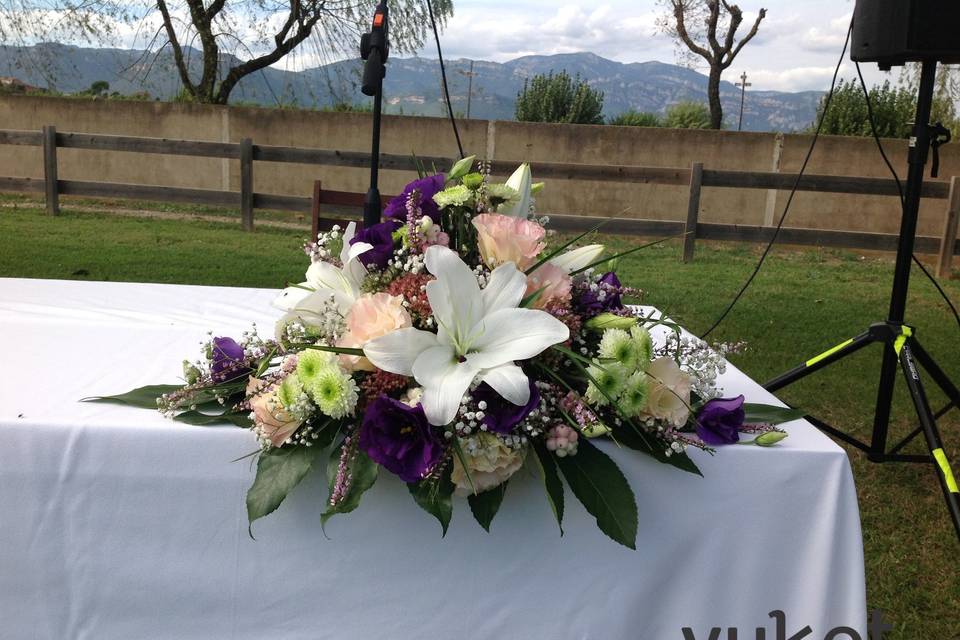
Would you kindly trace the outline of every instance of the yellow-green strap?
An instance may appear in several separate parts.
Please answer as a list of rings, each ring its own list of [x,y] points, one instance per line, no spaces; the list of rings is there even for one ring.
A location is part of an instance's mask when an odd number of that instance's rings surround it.
[[[894,343],[895,352],[899,356],[900,352],[908,337],[912,336],[912,329],[904,324],[901,328],[901,333],[896,339]]]
[[[822,353],[807,361],[806,361],[805,365],[809,367],[821,361],[853,343],[853,339],[849,339],[844,342]]]
[[[932,453],[943,474],[948,488],[951,493],[960,493],[960,489],[955,478],[945,453],[942,448],[936,448]]]

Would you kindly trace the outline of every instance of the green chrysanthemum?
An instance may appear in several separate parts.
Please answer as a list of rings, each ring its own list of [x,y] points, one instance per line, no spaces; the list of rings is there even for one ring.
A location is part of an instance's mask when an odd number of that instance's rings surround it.
[[[636,326],[630,329],[630,334],[637,347],[639,363],[639,368],[645,370],[652,360],[653,354],[653,346],[652,339],[649,333],[646,329],[639,326]]]
[[[284,378],[277,391],[277,397],[279,401],[285,409],[289,409],[298,403],[303,392],[303,386],[297,374],[293,373]]]
[[[352,378],[344,373],[336,367],[331,366],[322,370],[308,386],[308,392],[323,413],[333,418],[340,418],[353,413],[357,403],[358,396],[356,384]]]
[[[608,398],[616,401],[622,391],[624,383],[629,374],[624,366],[613,363],[609,363],[602,366],[592,365],[587,368],[587,373],[594,379],[587,386],[585,396],[590,403],[600,407],[609,403]]]
[[[620,407],[624,414],[631,417],[637,416],[645,410],[649,396],[649,380],[647,374],[641,371],[637,371],[628,377],[625,384],[619,400]]]
[[[461,184],[450,187],[440,192],[436,193],[433,197],[434,202],[441,208],[449,206],[461,206],[467,203],[473,197],[473,192],[467,187]]]
[[[486,188],[486,193],[487,197],[493,204],[497,204],[515,201],[519,199],[519,195],[518,191],[502,183],[488,184]]]
[[[629,372],[636,371],[640,359],[639,344],[624,329],[607,329],[603,334],[599,348],[600,357],[622,364]]]
[[[306,386],[311,386],[318,378],[320,374],[334,366],[334,354],[312,349],[308,349],[298,354],[296,373],[301,383]]]

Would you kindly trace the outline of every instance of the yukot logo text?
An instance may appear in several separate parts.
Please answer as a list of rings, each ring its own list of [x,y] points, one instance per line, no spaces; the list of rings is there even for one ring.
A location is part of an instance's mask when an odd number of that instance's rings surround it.
[[[791,624],[789,628],[785,612],[776,609],[768,614],[774,620],[766,626],[755,627],[755,640],[821,640],[879,640],[883,640],[887,631],[892,631],[892,626],[886,623],[880,610],[872,610],[868,624],[868,636],[863,636],[856,630],[847,626],[839,626],[824,632],[817,632],[808,625]],[[682,628],[683,640],[751,640],[747,632],[740,633],[740,629],[733,627],[724,628],[714,627],[707,630],[701,630],[699,635],[690,627]],[[788,636],[788,628],[794,633]],[[773,632],[768,637],[768,630]]]

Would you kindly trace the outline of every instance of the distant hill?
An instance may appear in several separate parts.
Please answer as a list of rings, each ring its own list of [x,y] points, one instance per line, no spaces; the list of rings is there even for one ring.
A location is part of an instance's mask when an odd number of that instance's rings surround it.
[[[656,61],[624,64],[589,53],[542,56],[526,56],[503,63],[474,61],[473,93],[470,108],[471,117],[490,119],[513,119],[514,102],[526,79],[541,73],[565,70],[572,75],[578,74],[605,94],[604,113],[609,117],[630,109],[663,113],[668,106],[682,100],[706,101],[707,76],[690,69]],[[144,91],[163,100],[174,98],[180,91],[179,78],[168,51],[156,54],[133,50],[80,47],[48,43],[27,48],[0,46],[0,76],[16,77],[26,83],[67,93],[85,90],[96,80],[109,81],[111,90],[127,95]],[[232,102],[268,105],[284,104],[318,108],[339,102],[360,103],[366,99],[358,92],[360,60],[347,60],[297,72],[271,68],[244,78],[231,96]],[[385,108],[390,112],[417,115],[443,115],[438,61],[424,58],[390,58],[385,87]],[[759,131],[804,129],[813,119],[821,92],[800,92],[750,91],[747,95],[743,129]],[[460,59],[447,62],[447,72],[454,109],[461,116],[466,113],[470,60]],[[741,95],[734,83],[722,82],[721,95],[727,121],[735,125]],[[200,61],[199,51],[186,50],[190,59]],[[223,65],[233,64],[233,59],[225,56]]]

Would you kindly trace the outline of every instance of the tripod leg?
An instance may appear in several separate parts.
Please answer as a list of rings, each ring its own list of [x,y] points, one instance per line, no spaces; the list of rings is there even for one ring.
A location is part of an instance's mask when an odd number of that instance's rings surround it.
[[[883,356],[877,396],[870,450],[868,458],[875,462],[882,462],[885,456],[887,436],[896,376],[898,356],[896,351],[891,343],[885,343],[883,350]]]
[[[875,341],[875,337],[870,332],[866,332],[848,340],[814,357],[802,364],[771,380],[763,385],[766,390],[773,392],[797,381],[859,350]]]
[[[937,474],[958,539],[960,539],[960,491],[946,455],[936,424],[921,382],[911,347],[911,341],[898,342],[898,349],[899,360],[929,448],[937,466]]]
[[[926,351],[922,347],[918,341],[914,340],[910,342],[917,361],[930,375],[951,401],[952,405],[960,408],[960,390],[953,383],[946,374]]]

